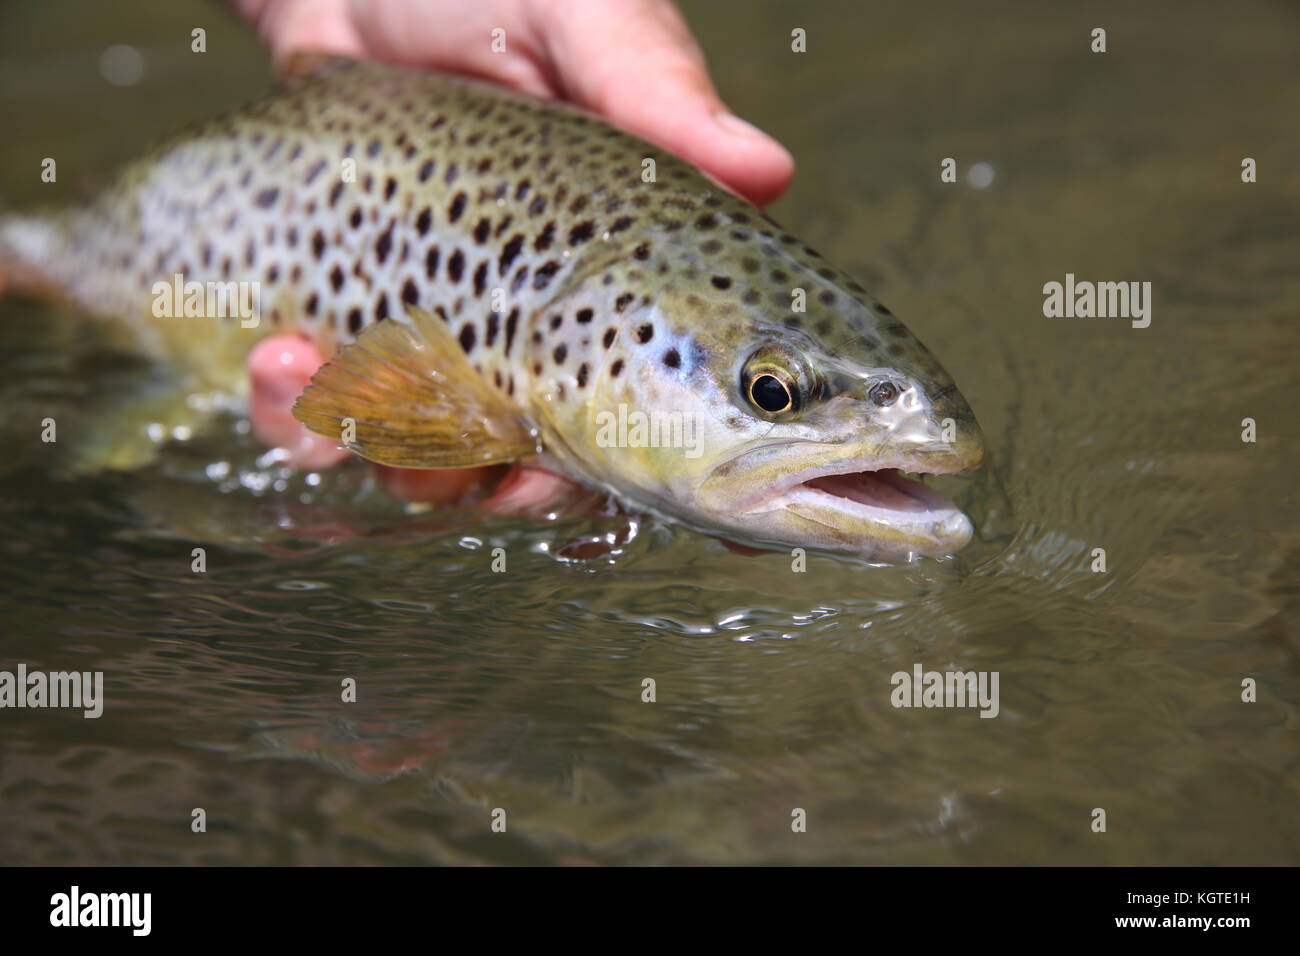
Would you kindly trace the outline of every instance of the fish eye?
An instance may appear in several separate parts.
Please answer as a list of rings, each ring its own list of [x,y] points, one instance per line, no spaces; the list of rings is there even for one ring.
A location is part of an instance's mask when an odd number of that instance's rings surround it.
[[[784,412],[791,408],[793,401],[789,386],[772,375],[764,374],[754,379],[750,384],[749,393],[750,399],[755,405],[763,410],[774,414]]]
[[[887,406],[893,404],[897,399],[900,393],[898,387],[889,381],[881,381],[873,385],[868,391],[868,396],[876,406]]]
[[[751,406],[763,417],[775,419],[788,419],[802,411],[810,399],[817,393],[818,383],[807,362],[793,351],[777,346],[767,346],[756,351],[747,361],[741,376],[741,393]]]

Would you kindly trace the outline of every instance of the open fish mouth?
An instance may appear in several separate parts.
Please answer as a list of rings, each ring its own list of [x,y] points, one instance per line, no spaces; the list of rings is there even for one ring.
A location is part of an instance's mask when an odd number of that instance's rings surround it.
[[[921,474],[959,472],[974,464],[951,460],[925,462],[925,473],[903,461],[883,462],[853,461],[815,466],[784,477],[777,486],[751,503],[745,514],[756,534],[806,539],[812,546],[852,552],[885,560],[909,560],[918,556],[942,558],[967,545],[973,534],[973,523],[956,504],[918,479]]]
[[[918,480],[908,478],[896,469],[877,470],[820,476],[798,484],[787,492],[787,501],[817,501],[857,513],[887,518],[898,513],[941,518],[955,512],[960,513],[953,503]],[[829,497],[838,500],[834,504],[824,501]]]

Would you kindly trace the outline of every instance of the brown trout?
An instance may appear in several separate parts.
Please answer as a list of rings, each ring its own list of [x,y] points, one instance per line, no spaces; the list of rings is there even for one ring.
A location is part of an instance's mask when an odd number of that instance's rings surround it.
[[[528,459],[647,511],[710,533],[756,544],[809,547],[888,560],[947,555],[969,541],[972,523],[954,504],[904,473],[950,473],[979,466],[984,455],[981,429],[950,376],[911,332],[858,284],[752,206],[722,190],[686,162],[575,109],[466,80],[387,66],[319,58],[302,60],[269,99],[213,121],[130,166],[87,208],[0,219],[0,268],[14,286],[59,294],[90,312],[131,322],[148,342],[200,363],[229,389],[242,386],[240,357],[268,332],[297,332],[333,354],[294,408],[299,420],[372,461],[401,467],[451,468]],[[257,315],[198,318],[159,314],[159,298],[181,279],[236,294],[240,282],[257,284]]]

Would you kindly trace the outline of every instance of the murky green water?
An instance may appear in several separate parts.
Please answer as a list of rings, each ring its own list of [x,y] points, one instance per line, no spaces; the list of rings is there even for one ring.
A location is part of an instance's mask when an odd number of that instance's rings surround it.
[[[651,522],[612,557],[570,562],[562,546],[617,520],[473,521],[447,514],[404,515],[357,466],[309,480],[277,471],[230,414],[133,471],[77,472],[78,453],[116,441],[113,409],[166,377],[69,313],[9,300],[0,303],[1,668],[104,670],[106,710],[98,721],[63,711],[0,711],[0,862],[367,863],[381,862],[1294,863],[1300,860],[1300,727],[1295,325],[1300,308],[1300,67],[1294,6],[1170,3],[1064,10],[1051,5],[692,3],[687,9],[729,102],[791,146],[802,172],[773,215],[873,288],[947,363],[985,426],[992,458],[983,475],[947,483],[981,524],[980,539],[954,561],[878,569],[813,556],[801,575],[784,555],[740,556],[709,539]],[[16,203],[76,194],[165,131],[256,94],[267,74],[253,40],[213,5],[172,2],[7,4],[0,23],[1,195]],[[1153,322],[1044,318],[1042,286],[1070,272],[1082,279],[1152,281]],[[998,672],[1001,713],[893,708],[890,676],[914,667]],[[95,66],[107,42],[135,43],[147,62],[141,85],[114,89]],[[988,188],[971,187],[966,172],[979,161],[995,170]],[[38,183],[42,157],[59,159],[58,186]],[[192,27],[209,28],[209,54],[188,52]],[[1088,52],[1093,26],[1109,29],[1107,54]],[[956,157],[959,183],[939,183],[939,162]],[[43,417],[59,422],[56,447],[38,441]],[[807,29],[808,53],[789,53],[791,28]],[[1258,161],[1259,183],[1240,182],[1242,157]],[[358,703],[339,702],[342,678],[358,681]],[[489,572],[493,547],[506,548],[508,572]],[[191,573],[192,548],[207,549],[207,573]],[[206,809],[208,833],[190,832],[193,808]],[[1258,442],[1240,441],[1244,417],[1258,421]],[[507,833],[490,832],[493,808],[507,811]],[[1242,679],[1257,681],[1257,703],[1242,703]],[[793,809],[807,811],[807,833],[791,832]],[[1092,832],[1093,808],[1106,809],[1107,832]],[[643,679],[656,681],[657,702],[641,702]],[[1107,571],[1094,573],[1093,548],[1105,548]]]

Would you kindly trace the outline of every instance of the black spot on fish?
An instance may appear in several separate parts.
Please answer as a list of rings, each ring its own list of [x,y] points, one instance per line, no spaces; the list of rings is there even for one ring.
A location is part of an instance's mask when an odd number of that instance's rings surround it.
[[[465,353],[469,353],[474,348],[476,341],[476,332],[473,323],[467,323],[462,328],[458,338],[461,346]]]
[[[378,263],[382,265],[385,261],[392,247],[392,236],[394,225],[391,221],[389,226],[379,237],[376,244],[376,250]]]
[[[587,241],[592,237],[595,227],[594,221],[587,221],[574,226],[569,233],[568,240],[570,246],[575,246]]]
[[[522,266],[517,271],[511,282],[511,293],[517,293],[526,281],[529,274],[529,266]]]
[[[556,313],[551,317],[550,324],[550,329],[554,331],[559,329],[563,321],[563,317],[562,313]]]
[[[528,208],[529,215],[534,216],[541,214],[544,210],[546,205],[546,201],[545,197],[539,195],[533,199]]]
[[[624,293],[617,298],[615,302],[615,310],[620,313],[634,300],[635,296],[633,293]]]
[[[622,370],[624,363],[622,359],[617,359],[612,364],[610,368],[610,377],[614,378],[618,377]]]
[[[724,276],[716,275],[711,277],[711,282],[714,287],[723,290],[729,289],[732,283],[731,278]]]
[[[534,243],[535,250],[539,252],[544,251],[549,248],[552,243],[556,229],[554,221],[548,223],[544,230],[537,238]]]
[[[428,249],[426,256],[426,274],[429,279],[434,279],[436,275],[439,262],[440,254],[438,247],[435,245]]]
[[[512,347],[517,327],[520,312],[517,307],[510,312],[507,318],[505,331],[506,335],[505,342],[505,353],[508,357]]]
[[[760,263],[756,260],[750,257],[746,257],[741,260],[741,267],[746,273],[753,274],[758,272],[760,268]]]
[[[381,293],[376,306],[375,315],[377,321],[382,321],[388,318],[389,314],[388,300],[386,293]]]
[[[448,166],[448,167],[444,177],[446,185],[450,185],[453,184],[457,177],[459,172],[457,164],[453,163]]]
[[[454,223],[459,220],[464,211],[467,200],[467,195],[463,192],[459,192],[453,199],[449,209],[449,222]]]
[[[819,294],[819,301],[825,305],[832,305],[836,302],[836,297],[834,293],[830,291],[824,291]]]
[[[481,296],[486,286],[487,275],[489,266],[489,262],[485,261],[479,264],[474,273],[474,287],[476,296]]]
[[[537,269],[534,275],[533,284],[535,290],[541,290],[545,289],[560,267],[559,263],[552,260]]]
[[[313,292],[306,301],[305,308],[306,313],[311,316],[316,316],[319,305],[318,293]]]
[[[715,254],[721,251],[722,245],[720,241],[715,239],[711,239],[703,243],[700,246],[701,251],[707,254]]]
[[[332,209],[336,204],[343,191],[344,185],[342,181],[339,181],[333,186],[329,195],[329,205]]]
[[[339,265],[335,264],[330,273],[330,280],[333,291],[337,293],[341,290],[345,279],[343,271]]]
[[[493,346],[498,335],[500,323],[500,315],[496,312],[490,312],[486,324],[485,345],[489,348]],[[498,385],[500,385],[500,381],[498,377]]]
[[[448,260],[448,274],[451,281],[458,283],[462,277],[465,263],[463,254],[460,249],[456,249]]]
[[[431,225],[431,209],[428,207],[424,207],[417,216],[416,223],[416,228],[420,237],[426,235]]]
[[[647,260],[650,256],[650,247],[649,243],[643,243],[636,247],[633,254],[636,259],[643,261]]]
[[[377,156],[381,149],[381,144],[379,140],[375,139],[368,144],[367,153],[371,158]]]
[[[314,257],[318,260],[322,258],[326,243],[325,237],[320,230],[314,232],[312,239],[312,249]]]
[[[473,236],[476,242],[481,245],[489,238],[491,226],[490,221],[486,218],[482,218],[476,225],[473,232]]]
[[[642,344],[648,343],[653,337],[654,329],[652,324],[647,323],[638,327],[636,334],[637,341]]]
[[[353,208],[349,218],[349,222],[353,229],[359,228],[363,219],[362,209],[358,206]]]
[[[666,367],[673,368],[678,368],[680,365],[680,355],[677,349],[673,348],[665,352],[663,358],[663,362]]]
[[[556,365],[562,365],[567,357],[567,346],[562,343],[557,345],[553,351],[553,358]]]
[[[410,305],[415,305],[418,300],[418,290],[413,280],[409,278],[404,283],[402,290],[401,297],[403,302]]]
[[[522,201],[526,196],[531,187],[531,182],[526,179],[519,182],[516,188],[515,195],[515,201]]]
[[[525,238],[523,234],[517,234],[505,245],[499,258],[499,274],[504,276],[520,252],[522,248]]]
[[[591,322],[594,314],[592,308],[582,308],[576,314],[576,321],[581,324],[586,324]]]
[[[354,336],[359,334],[363,326],[363,317],[360,309],[355,307],[348,312],[347,321],[349,330]]]
[[[713,213],[708,213],[697,218],[694,223],[695,228],[701,230],[706,230],[715,228],[718,224],[717,218]]]
[[[325,168],[327,164],[324,160],[320,160],[309,169],[305,178],[305,184],[310,185]]]
[[[612,345],[616,336],[616,329],[611,327],[612,328],[607,329],[602,339],[604,347],[607,349]]]
[[[619,217],[611,226],[609,230],[611,234],[619,232],[624,230],[631,226],[634,221],[633,217]]]
[[[390,176],[386,181],[384,196],[386,200],[391,200],[397,189],[397,181]]]
[[[422,183],[427,181],[432,175],[436,168],[436,163],[431,160],[427,160],[421,166],[418,172],[418,180]]]
[[[255,198],[255,204],[262,208],[270,208],[275,202],[279,195],[279,189],[274,187],[261,190]]]
[[[588,364],[584,363],[579,366],[576,378],[578,386],[581,388],[585,387],[589,374],[589,369]]]

